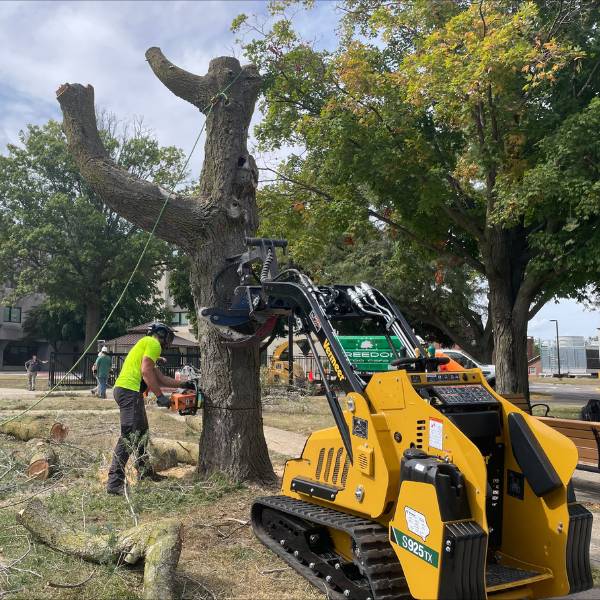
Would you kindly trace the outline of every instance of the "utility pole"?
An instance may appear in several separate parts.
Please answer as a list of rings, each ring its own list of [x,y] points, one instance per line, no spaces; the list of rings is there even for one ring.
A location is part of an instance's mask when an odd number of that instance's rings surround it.
[[[561,369],[560,358],[559,337],[558,324],[558,320],[552,318],[551,322],[555,322],[556,328],[556,337],[557,351],[558,373],[558,377],[561,378]]]

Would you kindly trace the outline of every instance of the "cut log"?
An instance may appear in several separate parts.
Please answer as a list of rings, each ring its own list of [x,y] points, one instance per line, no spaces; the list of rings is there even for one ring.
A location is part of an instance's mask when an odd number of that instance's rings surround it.
[[[171,450],[175,451],[178,462],[195,465],[198,463],[199,453],[199,446],[197,442],[188,442],[163,438],[152,438],[150,442],[151,452],[152,454],[152,449],[157,452],[163,454]]]
[[[174,574],[177,566],[181,550],[181,523],[175,520],[167,519],[142,524],[127,530],[118,535],[116,541],[112,535],[94,535],[81,531],[76,531],[47,511],[39,499],[33,499],[17,516],[17,522],[26,528],[39,541],[58,551],[95,563],[118,562],[124,561],[133,565],[141,559],[145,560],[143,596],[146,600],[166,599],[170,600],[175,598]]]
[[[186,426],[193,431],[198,433],[202,433],[202,421],[201,417],[197,416],[186,416],[185,419]]]
[[[165,448],[160,446],[156,446],[150,443],[148,450],[150,465],[154,471],[163,471],[177,466],[178,462],[176,449],[170,448]]]
[[[59,463],[57,454],[50,445],[44,442],[38,442],[34,448],[34,452],[30,460],[26,473],[28,477],[40,480],[46,480],[56,472]]]
[[[68,431],[68,427],[60,423],[42,416],[35,416],[33,417],[21,417],[12,421],[0,425],[0,432],[14,437],[20,440],[25,441],[35,438],[47,439],[58,442],[62,441],[67,437]]]

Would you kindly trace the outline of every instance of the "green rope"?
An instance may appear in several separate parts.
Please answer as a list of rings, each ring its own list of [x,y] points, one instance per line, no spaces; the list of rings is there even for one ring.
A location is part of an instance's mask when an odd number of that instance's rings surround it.
[[[67,377],[81,362],[89,351],[97,341],[100,335],[109,322],[118,307],[123,299],[144,257],[173,192],[169,192],[160,210],[156,220],[149,234],[145,244],[134,268],[121,293],[104,321],[95,336],[77,360],[72,366],[51,389],[46,392],[39,400],[21,412],[14,416],[0,422],[1,425],[11,422],[27,413],[37,406],[59,387]],[[174,188],[180,183],[185,173],[186,169],[206,126],[207,121],[214,107],[222,97],[227,101],[228,97],[225,93],[241,75],[242,71],[241,69],[234,79],[221,91],[211,98],[209,103],[202,112],[208,111],[206,114],[206,118],[196,139],[188,155],[186,160],[175,181]]]

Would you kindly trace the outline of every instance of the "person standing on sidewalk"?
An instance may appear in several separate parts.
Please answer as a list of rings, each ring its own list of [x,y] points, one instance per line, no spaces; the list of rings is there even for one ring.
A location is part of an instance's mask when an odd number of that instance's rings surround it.
[[[121,435],[115,447],[106,490],[108,494],[123,495],[125,482],[125,467],[132,452],[136,458],[135,465],[138,472],[138,478],[157,481],[163,478],[154,472],[147,463],[148,423],[143,397],[140,391],[142,379],[156,396],[158,405],[165,407],[170,406],[170,401],[162,392],[161,386],[170,387],[180,387],[182,383],[161,373],[155,365],[161,353],[173,342],[174,331],[165,324],[157,322],[150,326],[145,337],[139,340],[128,353],[113,389],[113,394],[120,410]]]
[[[42,370],[42,364],[49,362],[47,361],[38,360],[37,355],[32,355],[32,358],[26,362],[24,366],[25,366],[28,378],[28,391],[35,391],[35,385],[38,372]]]
[[[98,397],[104,399],[106,398],[106,390],[109,376],[112,365],[112,359],[109,354],[107,346],[103,346],[92,368],[97,380],[97,387],[92,390],[92,394],[96,393]]]

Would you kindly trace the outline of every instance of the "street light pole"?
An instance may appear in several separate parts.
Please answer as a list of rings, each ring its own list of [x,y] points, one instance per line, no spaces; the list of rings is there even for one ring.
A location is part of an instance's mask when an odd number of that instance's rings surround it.
[[[556,328],[556,335],[557,351],[558,373],[558,377],[561,378],[561,371],[560,358],[559,337],[558,324],[558,320],[552,318],[551,322],[555,322]]]

